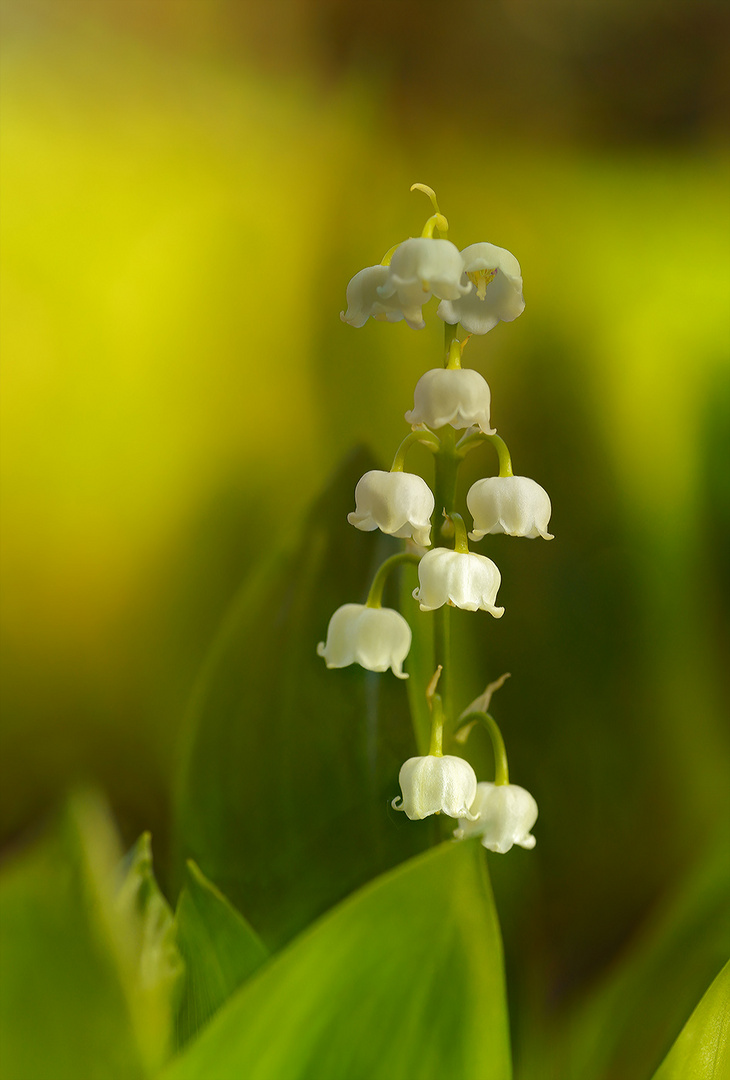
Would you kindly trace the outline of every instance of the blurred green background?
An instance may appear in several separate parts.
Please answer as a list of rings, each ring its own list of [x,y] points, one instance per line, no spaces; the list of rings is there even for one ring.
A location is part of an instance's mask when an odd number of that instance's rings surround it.
[[[464,704],[504,670],[513,672],[495,707],[510,747],[513,778],[534,792],[542,809],[528,891],[524,861],[491,860],[507,941],[519,932],[543,962],[540,994],[559,1001],[611,960],[661,898],[701,854],[730,815],[727,604],[730,597],[730,322],[727,9],[720,1],[502,0],[353,5],[343,0],[7,0],[2,6],[2,555],[3,725],[0,767],[0,839],[12,848],[73,783],[91,779],[107,792],[127,842],[149,827],[163,868],[170,852],[171,809],[185,713],[200,664],[232,599],[272,546],[295,546],[305,510],[353,443],[367,443],[385,465],[402,435],[416,378],[438,362],[442,325],[432,316],[424,332],[372,322],[358,332],[340,322],[348,278],[421,227],[429,205],[407,189],[414,180],[435,186],[458,246],[485,239],[514,251],[523,266],[527,311],[469,345],[468,359],[491,383],[494,422],[512,450],[516,470],[543,483],[553,499],[552,545],[496,539],[481,546],[502,568],[504,620],[475,619],[461,694]],[[486,456],[469,465],[472,480],[493,467]],[[271,656],[271,680],[287,657]]]

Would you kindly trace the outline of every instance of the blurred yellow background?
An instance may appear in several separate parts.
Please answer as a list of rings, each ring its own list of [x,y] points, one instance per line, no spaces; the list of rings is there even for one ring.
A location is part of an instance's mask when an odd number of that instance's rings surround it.
[[[665,847],[682,857],[728,807],[727,602],[730,236],[721,3],[507,0],[457,5],[209,0],[17,0],[3,4],[2,123],[2,525],[3,751],[0,769],[0,836],[11,839],[77,778],[96,779],[109,793],[127,839],[150,826],[164,845],[180,726],[197,670],[234,591],[270,545],[294,544],[303,510],[352,443],[366,441],[387,463],[403,432],[415,380],[439,358],[442,327],[432,314],[425,332],[372,322],[357,332],[339,321],[349,277],[421,227],[430,209],[412,182],[434,185],[458,246],[485,239],[514,251],[523,266],[527,307],[521,319],[469,344],[468,360],[491,382],[494,422],[512,449],[516,469],[541,481],[553,495],[555,544],[539,553],[518,542],[501,565],[514,620],[485,675],[519,667],[524,713],[512,723],[542,729],[542,736],[515,735],[519,752],[543,788],[546,768],[561,778],[554,795],[543,797],[544,817],[571,783],[576,798],[562,814],[600,819],[623,771],[645,770],[645,793],[616,815],[615,851],[643,826],[668,830]]]

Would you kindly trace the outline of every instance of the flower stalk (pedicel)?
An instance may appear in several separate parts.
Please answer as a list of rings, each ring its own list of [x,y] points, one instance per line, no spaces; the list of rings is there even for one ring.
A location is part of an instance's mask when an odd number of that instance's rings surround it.
[[[485,611],[499,619],[505,611],[495,603],[502,574],[489,556],[469,550],[468,539],[477,542],[494,534],[549,539],[550,500],[545,490],[528,477],[515,476],[508,446],[491,425],[491,389],[481,372],[463,365],[464,348],[471,335],[485,335],[501,322],[512,323],[524,310],[521,265],[509,250],[481,239],[460,249],[446,237],[449,226],[432,188],[418,182],[410,189],[428,195],[432,210],[420,234],[392,246],[380,262],[357,272],[347,286],[347,308],[340,316],[350,326],[361,328],[372,318],[379,323],[406,322],[413,330],[425,327],[425,312],[433,298],[439,301],[435,315],[444,322],[444,347],[437,366],[429,366],[415,384],[413,408],[404,414],[411,427],[395,453],[390,471],[371,470],[356,484],[355,509],[347,515],[351,525],[366,532],[377,529],[410,545],[408,550],[385,561],[375,575],[365,604],[346,604],[332,615],[326,641],[317,648],[330,668],[357,663],[376,672],[390,668],[399,678],[411,641],[408,606],[401,613],[381,607],[384,584],[391,572],[405,562],[417,563],[419,583],[412,596],[432,620],[436,674],[426,692],[431,711],[430,753],[406,760],[399,773],[401,793],[391,804],[414,821],[438,814],[460,819],[454,837],[478,836],[487,849],[504,854],[516,844],[529,850],[536,842],[530,831],[537,818],[536,800],[523,788],[510,783],[506,749],[498,724],[486,710],[492,693],[506,678],[495,683],[457,719],[456,703],[461,689],[454,682],[450,619],[454,606],[470,612]],[[498,473],[473,482],[465,498],[473,526],[470,532],[458,501],[458,473],[465,456],[489,441],[498,458]],[[494,752],[495,780],[478,782],[471,765],[457,752],[477,722],[489,733]],[[418,442],[432,452],[433,490],[420,475],[405,470],[406,454]]]

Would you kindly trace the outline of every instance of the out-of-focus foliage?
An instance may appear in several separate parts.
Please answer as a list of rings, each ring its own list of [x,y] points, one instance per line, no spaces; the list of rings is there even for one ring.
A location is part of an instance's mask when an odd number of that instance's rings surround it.
[[[535,477],[552,496],[554,541],[548,546],[495,536],[477,547],[501,567],[501,622],[456,613],[460,706],[506,670],[513,676],[492,703],[508,743],[513,779],[533,791],[540,806],[536,851],[489,861],[505,937],[517,1069],[528,1069],[552,1039],[617,1068],[625,1049],[621,1003],[649,985],[657,1017],[670,999],[672,957],[695,956],[679,1003],[643,1046],[648,1070],[655,1067],[718,968],[721,941],[690,915],[669,927],[665,896],[697,889],[697,912],[723,909],[722,881],[697,868],[730,809],[727,610],[730,581],[729,171],[723,124],[728,94],[722,48],[727,7],[718,0],[602,0],[588,5],[530,0],[356,6],[341,0],[283,0],[267,4],[188,0],[5,0],[0,75],[2,450],[1,618],[3,669],[0,839],[11,844],[80,776],[107,790],[127,844],[149,826],[171,901],[172,802],[184,715],[204,658],[236,595],[265,595],[276,550],[293,550],[309,503],[353,444],[367,442],[384,465],[402,435],[415,380],[439,359],[441,326],[343,326],[338,318],[349,276],[423,225],[425,200],[406,191],[414,180],[435,185],[457,244],[486,239],[515,251],[525,275],[526,313],[469,345],[468,359],[491,383],[494,421],[511,448],[517,472]],[[333,751],[311,819],[345,836],[347,821],[327,823],[327,797],[342,779],[337,722],[361,745],[373,710],[373,677],[357,671],[325,673],[314,654],[331,606],[360,597],[335,594],[335,580],[308,624],[301,651],[338,703],[314,731]],[[209,752],[267,743],[266,685],[277,702],[288,657],[259,646],[262,614],[241,648],[239,699],[257,700]],[[58,973],[77,961],[54,913],[31,897],[50,895],[63,858],[43,849],[22,881],[7,867],[15,911],[36,912],[38,932],[28,948],[57,950]],[[216,860],[217,878],[196,847],[201,866],[225,892],[249,873],[247,919],[283,904],[277,891],[298,864],[295,844],[267,837],[269,861],[255,868]],[[334,855],[317,900],[289,895],[289,936],[311,913],[385,865],[364,838],[360,870],[343,886]],[[109,959],[91,950],[103,986],[90,1005],[125,997]],[[389,710],[406,728],[406,689],[384,683]],[[485,449],[469,459],[462,490],[494,466]],[[483,775],[490,769],[489,750],[475,733],[468,752]],[[594,1042],[603,1007],[614,1017],[613,1043]],[[365,561],[336,571],[358,588],[368,575]],[[269,758],[256,762],[258,784],[281,782]],[[266,833],[266,812],[259,807],[245,834]],[[364,559],[377,557],[375,537],[360,537]],[[429,476],[426,455],[415,450],[411,464]],[[364,789],[358,812],[378,814]],[[33,996],[32,965],[19,999]]]
[[[0,955],[3,961],[0,982],[0,1053],[4,1075],[19,1080],[47,1080],[50,1071],[57,1080],[111,1077],[141,1079],[158,1070],[171,1046],[172,994],[179,963],[174,945],[169,939],[161,950],[159,909],[164,908],[147,860],[135,856],[120,883],[118,840],[105,808],[96,798],[77,795],[44,840],[6,867],[0,887]]]

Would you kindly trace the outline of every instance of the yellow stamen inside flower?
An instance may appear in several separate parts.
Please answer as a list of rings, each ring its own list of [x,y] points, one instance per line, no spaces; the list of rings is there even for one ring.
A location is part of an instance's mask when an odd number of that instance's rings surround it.
[[[482,269],[468,273],[467,275],[477,289],[477,296],[480,301],[485,298],[487,286],[493,281],[498,272],[495,267],[494,269]]]

